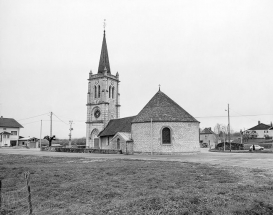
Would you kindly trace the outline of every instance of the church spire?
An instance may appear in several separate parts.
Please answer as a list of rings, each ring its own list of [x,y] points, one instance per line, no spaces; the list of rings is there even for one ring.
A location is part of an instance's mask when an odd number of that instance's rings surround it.
[[[107,70],[107,73],[110,74],[111,74],[110,65],[109,60],[107,47],[105,33],[105,19],[104,22],[104,32],[102,46],[100,58],[98,70],[98,74],[99,73],[103,74],[106,67]]]

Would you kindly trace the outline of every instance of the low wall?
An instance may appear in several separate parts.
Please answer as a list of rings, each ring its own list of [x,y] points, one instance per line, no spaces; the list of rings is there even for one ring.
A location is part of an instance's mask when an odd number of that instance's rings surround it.
[[[90,153],[107,154],[122,154],[122,150],[104,149],[98,149],[90,148],[86,149],[82,148],[70,148],[54,147],[50,147],[44,148],[43,146],[42,151],[60,152],[80,153]]]

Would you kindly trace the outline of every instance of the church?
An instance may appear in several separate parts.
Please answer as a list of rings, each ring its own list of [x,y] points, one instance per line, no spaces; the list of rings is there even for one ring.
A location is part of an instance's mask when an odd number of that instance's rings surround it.
[[[120,110],[119,75],[118,71],[114,76],[111,72],[106,40],[105,30],[104,30],[101,53],[99,62],[98,71],[95,75],[90,71],[88,82],[87,105],[86,138],[86,148],[117,149],[127,154],[139,153],[160,154],[173,154],[189,152],[200,152],[199,137],[199,122],[169,97],[159,89],[151,99],[137,115],[129,117],[120,118]]]

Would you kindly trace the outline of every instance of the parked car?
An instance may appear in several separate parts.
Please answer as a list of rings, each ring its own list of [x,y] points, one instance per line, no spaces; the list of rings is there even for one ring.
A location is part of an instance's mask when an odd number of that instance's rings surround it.
[[[264,147],[258,145],[254,145],[256,151],[257,150],[264,150]],[[250,148],[250,150],[253,150],[253,145],[251,145]]]

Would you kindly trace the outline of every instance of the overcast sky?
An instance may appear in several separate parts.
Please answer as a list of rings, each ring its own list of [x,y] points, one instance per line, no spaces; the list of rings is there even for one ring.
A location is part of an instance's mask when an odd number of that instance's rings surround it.
[[[74,120],[72,137],[85,137],[85,132],[88,74],[90,70],[97,73],[103,36],[103,20],[106,19],[106,37],[112,74],[120,73],[121,117],[136,115],[158,90],[158,85],[161,84],[161,90],[201,122],[200,127],[214,127],[216,123],[227,124],[227,105],[230,104],[231,126],[234,130],[247,129],[256,125],[259,121],[269,124],[273,119],[273,1],[269,0],[230,0],[226,1],[216,0],[167,1],[151,0],[136,1],[48,0],[0,0],[0,115],[7,118],[14,118],[24,126],[19,135],[40,137],[40,120],[43,120],[43,136],[49,135],[49,112],[53,111],[53,133],[59,138],[68,138],[69,129],[68,120]]]

